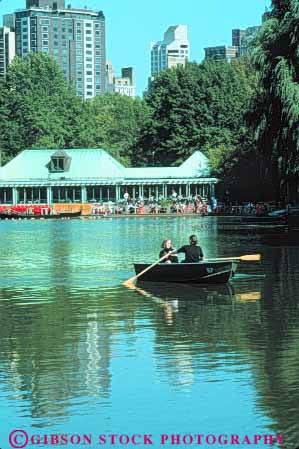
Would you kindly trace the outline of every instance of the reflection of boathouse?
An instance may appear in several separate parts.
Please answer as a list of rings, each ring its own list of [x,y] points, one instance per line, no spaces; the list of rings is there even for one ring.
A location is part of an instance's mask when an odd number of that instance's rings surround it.
[[[208,197],[214,194],[214,189],[217,179],[211,177],[207,158],[198,150],[182,164],[177,167],[162,167],[126,168],[106,152],[100,149],[41,150],[25,150],[4,166],[0,168],[0,204],[16,204],[41,203],[45,204],[60,203],[85,203],[103,201],[116,201],[123,198],[124,193],[128,192],[132,199],[142,198],[146,199],[152,195],[156,197],[171,197],[173,190],[179,195],[186,197],[199,194],[204,197]]]

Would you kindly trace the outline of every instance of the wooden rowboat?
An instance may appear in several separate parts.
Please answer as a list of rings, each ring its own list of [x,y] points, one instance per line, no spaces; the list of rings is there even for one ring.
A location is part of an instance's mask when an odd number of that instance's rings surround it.
[[[159,282],[166,282],[190,284],[226,284],[231,278],[233,276],[237,266],[237,261],[212,262],[204,261],[197,263],[163,263],[155,265],[154,267],[139,277],[140,281]],[[149,264],[134,264],[136,276],[151,265]]]

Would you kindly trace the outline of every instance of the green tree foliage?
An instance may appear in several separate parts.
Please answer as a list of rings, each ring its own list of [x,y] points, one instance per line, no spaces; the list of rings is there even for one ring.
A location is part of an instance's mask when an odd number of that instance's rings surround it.
[[[133,154],[139,135],[141,127],[147,119],[149,115],[149,109],[145,102],[138,98],[132,98],[115,94],[106,94],[103,96],[97,97],[84,103],[82,109],[82,113],[76,117],[76,132],[73,143],[73,147],[102,147],[108,150],[111,154],[125,163],[130,164],[134,156]]]
[[[185,159],[196,150],[200,149],[208,154],[213,148],[225,147],[229,148],[236,147],[240,138],[240,134],[244,133],[244,113],[248,108],[256,82],[255,73],[250,65],[249,61],[245,59],[230,63],[219,61],[206,61],[201,64],[191,63],[184,67],[180,66],[162,72],[153,81],[150,92],[146,100],[152,111],[150,118],[143,128],[137,150],[137,159],[141,162],[148,163],[151,159],[151,153],[155,151],[155,159],[160,165],[173,164]]]
[[[251,121],[253,128],[257,130],[257,140],[259,149],[263,159],[264,176],[271,177],[273,186],[276,192],[277,199],[288,200],[298,200],[299,142],[299,55],[298,51],[299,41],[299,5],[298,0],[272,0],[272,12],[270,17],[264,24],[253,55],[259,73],[261,90],[256,99],[252,113]]]
[[[68,146],[71,124],[76,111],[80,105],[80,100],[75,96],[75,92],[64,79],[62,72],[54,60],[43,54],[31,54],[23,60],[16,57],[9,68],[6,79],[0,86],[0,124],[1,146],[5,151],[7,158],[12,157],[24,148],[55,148]]]
[[[15,58],[8,71],[6,80],[0,83],[0,147],[4,152],[3,156],[4,161],[9,159],[25,148],[78,148],[87,147],[104,148],[123,162],[131,163],[131,159],[139,134],[139,130],[148,115],[148,108],[143,100],[124,97],[117,94],[109,94],[85,101],[77,96],[72,86],[66,81],[60,68],[53,59],[43,53],[30,54],[25,59]]]

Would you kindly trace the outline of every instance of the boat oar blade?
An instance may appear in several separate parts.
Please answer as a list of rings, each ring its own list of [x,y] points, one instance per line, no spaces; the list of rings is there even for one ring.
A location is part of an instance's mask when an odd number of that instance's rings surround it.
[[[124,286],[128,288],[134,288],[134,283],[136,279],[136,276],[133,277],[124,282],[123,285]]]
[[[242,261],[260,261],[261,259],[261,254],[254,254],[252,255],[248,255],[240,256],[239,260],[240,259]]]

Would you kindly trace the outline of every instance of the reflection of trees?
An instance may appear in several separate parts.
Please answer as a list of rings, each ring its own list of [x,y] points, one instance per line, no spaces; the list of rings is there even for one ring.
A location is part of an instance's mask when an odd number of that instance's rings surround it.
[[[179,301],[174,308],[169,301],[168,306],[156,308],[156,349],[159,373],[166,373],[167,379],[175,385],[186,382],[187,375],[190,383],[195,382],[195,376],[200,370],[224,368],[227,363],[231,365],[250,364],[257,393],[257,407],[271,419],[273,430],[277,433],[284,433],[289,444],[298,445],[299,437],[299,347],[298,343],[299,331],[298,309],[299,305],[299,256],[298,249],[284,248],[276,251],[275,257],[265,261],[266,280],[253,284],[253,290],[261,292],[261,300],[248,302],[228,301],[226,304],[220,301]],[[235,284],[235,298],[240,296],[237,283]],[[187,365],[179,364],[180,360],[187,360]]]
[[[255,365],[255,380],[259,395],[259,407],[271,417],[276,424],[274,431],[284,433],[287,443],[298,446],[299,436],[299,350],[299,325],[298,318],[299,296],[299,285],[298,281],[299,269],[299,257],[298,248],[281,248],[275,250],[275,257],[270,258],[267,270],[275,275],[266,280],[263,293],[264,301],[262,302],[261,325],[251,336],[252,344],[256,350]]]
[[[120,324],[124,326],[123,331],[131,332],[134,327],[134,308],[132,304],[124,309],[121,318],[118,311],[123,304],[123,297],[118,298],[117,289],[108,295],[101,290],[87,291],[63,288],[55,288],[44,292],[43,302],[34,304],[35,295],[34,291],[7,289],[0,291],[0,299],[5,297],[6,301],[0,301],[0,332],[1,348],[0,363],[4,370],[4,378],[13,398],[29,401],[31,417],[45,419],[49,425],[59,416],[66,417],[76,398],[89,397],[86,407],[90,408],[90,401],[100,401],[104,397],[106,402],[110,394],[111,376],[110,368],[111,348],[111,339],[119,330]],[[102,311],[109,310],[108,314]],[[27,302],[30,298],[31,304]]]

